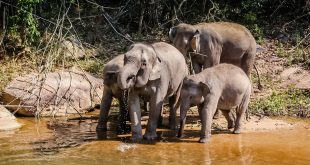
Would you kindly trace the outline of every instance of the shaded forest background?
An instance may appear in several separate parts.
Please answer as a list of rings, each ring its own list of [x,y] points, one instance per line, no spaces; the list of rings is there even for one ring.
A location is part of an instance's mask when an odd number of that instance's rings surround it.
[[[310,0],[135,0],[55,0],[51,1],[45,0],[0,0],[0,101],[4,87],[15,77],[35,72],[43,75],[58,70],[81,70],[91,73],[96,76],[102,77],[102,72],[105,62],[117,54],[124,53],[132,42],[149,42],[162,41],[169,42],[168,37],[169,28],[182,22],[193,24],[202,22],[226,21],[239,23],[245,26],[252,32],[258,44],[263,45],[263,52],[257,54],[256,64],[260,72],[264,90],[254,92],[250,110],[256,114],[265,115],[293,115],[303,117],[310,117],[310,86],[306,84],[306,89],[300,89],[291,84],[298,83],[301,79],[294,81],[290,78],[283,83],[281,75],[289,67],[299,70],[294,77],[304,77],[304,82],[308,82],[310,63]],[[253,85],[257,83],[257,74],[252,74]],[[68,55],[64,49],[70,49],[74,55]]]
[[[152,39],[162,34],[166,35],[170,27],[181,22],[191,23],[221,21],[228,21],[240,23],[248,27],[255,36],[259,43],[265,35],[275,37],[284,36],[298,38],[302,38],[310,33],[309,25],[310,19],[310,0],[139,0],[135,1],[131,0],[57,0],[53,1],[41,0],[6,0],[0,2],[1,46],[1,52],[11,49],[22,49],[15,46],[20,46],[31,45],[38,46],[47,33],[52,33],[66,37],[73,35],[79,38],[81,42],[85,42],[93,45],[103,43],[110,40],[125,38],[132,40],[140,40],[139,35],[150,35]]]

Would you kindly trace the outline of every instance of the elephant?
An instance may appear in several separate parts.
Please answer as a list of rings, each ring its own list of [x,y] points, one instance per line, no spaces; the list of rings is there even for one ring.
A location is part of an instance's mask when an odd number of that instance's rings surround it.
[[[188,74],[187,66],[183,55],[176,48],[169,44],[162,42],[157,42],[152,44],[142,43],[136,43],[130,46],[129,50],[125,53],[124,62],[124,66],[120,71],[118,77],[118,84],[121,89],[129,89],[128,100],[131,123],[132,137],[132,141],[140,141],[143,137],[148,140],[152,140],[157,137],[156,130],[158,122],[158,118],[162,110],[163,102],[165,98],[169,99],[170,108],[169,125],[170,129],[175,129],[176,122],[175,120],[176,112],[179,108],[176,103],[179,97],[181,87],[183,80]],[[144,136],[142,136],[141,116],[139,100],[139,96],[142,96],[148,99],[150,105],[149,118]]]
[[[117,98],[119,102],[119,115],[118,120],[117,131],[119,134],[127,132],[126,131],[126,120],[130,120],[127,118],[129,118],[128,111],[126,107],[127,101],[125,93],[125,91],[118,87],[117,80],[119,70],[123,67],[124,63],[123,61],[124,57],[124,53],[115,57],[105,65],[103,72],[103,77],[104,89],[100,107],[99,121],[96,130],[101,131],[105,131],[107,130],[107,126],[108,116],[110,109],[113,97]]]
[[[235,65],[223,63],[206,69],[195,75],[187,76],[184,80],[180,95],[180,98],[178,104],[180,104],[180,128],[178,132],[178,137],[182,137],[183,132],[186,119],[186,111],[192,106],[197,106],[200,118],[202,124],[201,133],[199,141],[200,143],[204,143],[208,141],[211,135],[212,118],[217,108],[220,109],[223,113],[228,122],[228,128],[234,128],[233,133],[238,134],[240,133],[242,118],[247,109],[250,97],[252,87],[249,79],[243,70]],[[236,107],[236,117],[235,122],[231,115],[230,110]]]
[[[197,73],[201,72],[202,70],[220,63],[228,63],[233,64],[242,68],[249,78],[254,64],[256,51],[256,42],[250,31],[245,27],[239,24],[226,22],[215,22],[211,23],[202,23],[193,25],[182,23],[169,29],[169,39],[177,49],[181,51],[186,58],[188,51],[192,49],[195,53],[191,53],[190,55],[194,72]]]

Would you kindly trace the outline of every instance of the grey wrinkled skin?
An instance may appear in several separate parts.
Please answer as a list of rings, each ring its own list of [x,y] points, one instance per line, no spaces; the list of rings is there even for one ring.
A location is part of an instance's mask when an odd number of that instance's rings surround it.
[[[199,73],[203,69],[216,65],[220,63],[228,63],[233,64],[242,68],[249,78],[254,64],[255,57],[256,51],[256,43],[254,38],[248,29],[241,25],[235,23],[221,22],[216,22],[212,23],[202,23],[195,25],[191,25],[183,23],[171,28],[169,32],[169,37],[171,41],[176,48],[181,51],[185,57],[190,49],[191,49],[198,53],[206,55],[206,56],[191,54],[192,63],[195,73]]]
[[[179,108],[176,103],[180,92],[180,88],[183,80],[188,73],[185,60],[182,54],[173,46],[163,42],[156,42],[158,43],[149,44],[139,43],[133,44],[125,54],[124,61],[124,66],[121,70],[118,76],[118,85],[123,89],[129,89],[128,103],[130,111],[132,138],[133,141],[138,141],[142,139],[141,116],[139,100],[139,95],[149,99],[150,108],[149,113],[149,119],[144,137],[149,140],[157,138],[156,130],[158,123],[158,119],[161,113],[164,99],[169,97],[170,107],[169,127],[173,129],[175,128],[175,113]]]
[[[189,108],[196,105],[198,108],[200,118],[202,123],[201,134],[199,142],[204,143],[208,141],[211,135],[212,118],[217,108],[220,109],[223,113],[228,122],[228,128],[234,128],[233,133],[240,134],[241,122],[242,118],[247,109],[251,92],[251,82],[247,76],[240,68],[230,64],[220,64],[210,68],[208,68],[197,74],[188,76],[184,80],[178,104],[180,104],[180,128],[178,133],[178,137],[182,136],[186,119],[186,113]],[[234,120],[229,112],[232,108],[236,108],[236,120]]]
[[[102,98],[101,102],[99,120],[98,124],[96,128],[99,131],[105,131],[107,130],[107,126],[108,116],[110,109],[113,97],[118,99],[119,103],[119,111],[118,124],[117,129],[118,133],[124,133],[126,126],[126,121],[128,117],[128,110],[127,110],[125,105],[127,102],[126,98],[124,96],[124,91],[117,85],[117,81],[118,73],[123,66],[124,64],[123,60],[124,58],[124,54],[122,54],[117,56],[107,63],[105,65],[103,73],[104,85],[104,89]]]

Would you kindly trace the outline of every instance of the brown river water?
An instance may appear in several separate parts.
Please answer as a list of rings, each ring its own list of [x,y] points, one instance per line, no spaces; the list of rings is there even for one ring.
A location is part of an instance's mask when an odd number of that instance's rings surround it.
[[[185,132],[186,136],[182,139],[175,138],[170,130],[161,129],[157,131],[161,137],[158,141],[140,144],[132,144],[128,142],[129,138],[116,137],[114,131],[110,131],[104,136],[96,133],[95,128],[98,120],[89,120],[79,121],[75,120],[66,122],[48,122],[47,119],[21,118],[17,120],[24,125],[19,130],[8,132],[0,132],[0,164],[22,164],[26,165],[41,164],[105,164],[109,165],[118,164],[182,164],[275,164],[310,164],[310,122],[298,121],[304,123],[295,127],[271,130],[247,132],[237,135],[232,134],[227,131],[222,131],[214,132],[209,143],[205,144],[197,144],[199,133],[198,129]]]

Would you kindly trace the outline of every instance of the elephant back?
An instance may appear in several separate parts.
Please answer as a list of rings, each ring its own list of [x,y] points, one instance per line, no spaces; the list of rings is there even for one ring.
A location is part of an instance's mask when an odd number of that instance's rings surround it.
[[[178,88],[182,82],[184,78],[188,75],[188,71],[186,62],[184,57],[182,53],[172,45],[163,42],[153,43],[152,45],[159,59],[166,65],[168,74],[170,78],[170,84],[171,94],[175,92]]]

